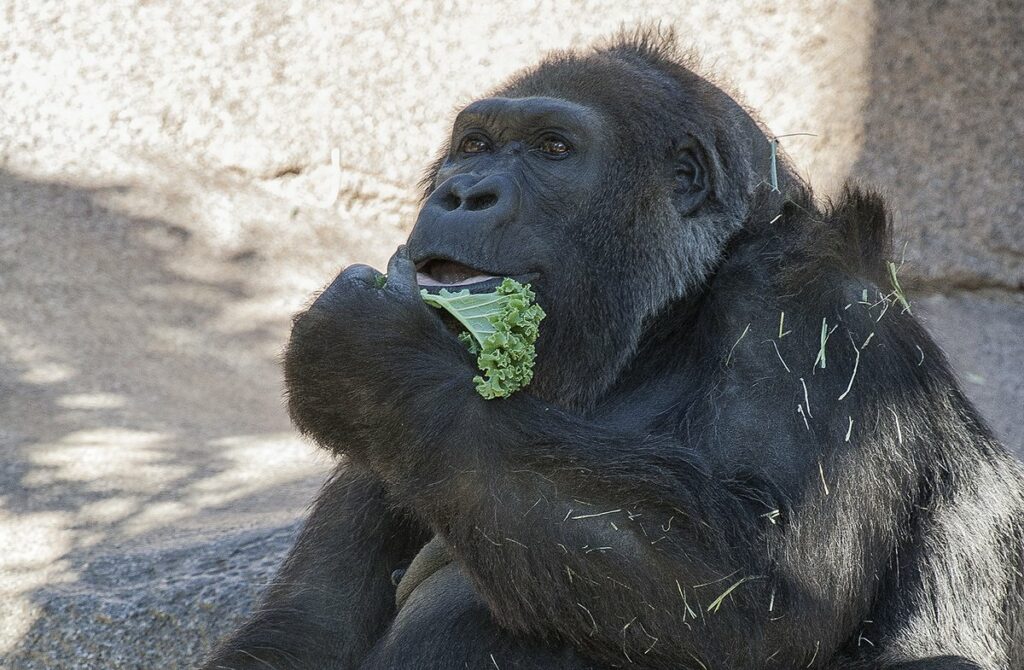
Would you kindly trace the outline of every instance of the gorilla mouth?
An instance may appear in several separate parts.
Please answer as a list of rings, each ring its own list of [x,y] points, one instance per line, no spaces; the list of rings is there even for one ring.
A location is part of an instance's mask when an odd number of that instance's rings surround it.
[[[508,276],[522,284],[530,284],[538,278],[538,272],[528,272],[520,274],[493,273],[445,258],[432,257],[416,263],[417,283],[421,289],[435,294],[444,289],[456,291],[468,290],[472,293],[492,293]]]
[[[421,263],[417,268],[417,282],[421,287],[429,288],[469,287],[499,279],[499,277],[454,261],[439,259],[430,259]]]

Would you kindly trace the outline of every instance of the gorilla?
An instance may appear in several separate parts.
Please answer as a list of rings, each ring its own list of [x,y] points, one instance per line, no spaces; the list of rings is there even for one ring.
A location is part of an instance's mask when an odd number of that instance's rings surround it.
[[[294,322],[284,364],[290,414],[299,431],[343,458],[255,613],[213,652],[205,668],[593,668],[974,670],[1024,667],[1024,474],[963,395],[942,353],[915,318],[890,257],[890,217],[879,195],[850,184],[832,201],[817,200],[752,115],[694,69],[668,36],[643,34],[618,37],[586,52],[557,53],[459,112],[443,152],[426,174],[422,208],[406,244],[393,255],[385,276],[363,264],[346,268]],[[531,385],[505,399],[483,400],[474,389],[475,362],[443,314],[422,302],[420,286],[489,291],[505,276],[531,284],[545,313]]]

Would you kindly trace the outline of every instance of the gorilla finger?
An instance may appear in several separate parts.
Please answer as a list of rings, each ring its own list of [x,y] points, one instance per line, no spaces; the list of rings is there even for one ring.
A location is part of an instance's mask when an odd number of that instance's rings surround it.
[[[386,286],[400,293],[414,294],[418,293],[418,287],[415,266],[410,258],[406,245],[400,245],[388,263],[387,282]]]
[[[354,264],[345,269],[338,278],[355,283],[360,283],[376,287],[380,285],[383,277],[381,273],[371,266],[363,264]]]
[[[381,274],[370,266],[360,264],[350,266],[340,272],[328,286],[323,289],[311,306],[311,309],[337,309],[342,303],[347,295],[351,294],[353,288],[360,287],[364,288],[379,285],[378,277],[383,278]]]

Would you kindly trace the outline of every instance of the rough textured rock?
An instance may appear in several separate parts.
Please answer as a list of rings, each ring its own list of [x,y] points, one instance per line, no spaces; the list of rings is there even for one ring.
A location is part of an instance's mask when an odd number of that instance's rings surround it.
[[[958,292],[949,295],[935,294],[917,297],[914,301],[915,311],[949,358],[967,395],[971,398],[1002,442],[1020,457],[1024,459],[1024,423],[1021,419],[1021,408],[1024,389],[1024,294],[998,291]]]
[[[456,108],[550,48],[582,45],[628,24],[659,20],[701,51],[706,67],[755,108],[823,195],[850,174],[882,186],[896,206],[911,275],[931,292],[916,301],[986,415],[1011,448],[1024,446],[1019,414],[1024,306],[1018,293],[933,293],[953,287],[1020,287],[1022,274],[1024,5],[1017,2],[936,3],[692,2],[523,2],[497,10],[480,2],[132,2],[31,3],[0,0],[0,544],[0,667],[138,668],[187,666],[239,618],[276,562],[330,463],[294,437],[282,408],[277,360],[292,313],[341,266],[357,260],[381,265],[412,223],[417,199],[415,184]]]
[[[186,536],[177,538],[174,548],[161,550],[151,548],[122,554],[103,554],[84,566],[79,580],[73,584],[45,586],[38,595],[42,604],[39,618],[16,644],[3,666],[23,670],[48,670],[64,667],[80,670],[106,670],[110,668],[157,668],[197,662],[219,639],[237,625],[244,614],[254,603],[260,587],[273,577],[274,570],[294,539],[295,528],[289,527],[227,535],[193,545]]]
[[[991,287],[1024,288],[1024,2],[1002,1],[877,3],[876,28],[870,48],[871,90],[863,108],[863,142],[853,174],[882,187],[895,205],[914,275],[934,289]]]

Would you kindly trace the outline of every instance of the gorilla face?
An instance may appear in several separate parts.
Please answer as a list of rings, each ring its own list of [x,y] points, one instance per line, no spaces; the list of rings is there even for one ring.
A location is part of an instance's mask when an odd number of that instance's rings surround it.
[[[478,292],[490,291],[506,276],[534,284],[566,281],[565,267],[574,251],[563,244],[567,227],[579,223],[568,216],[582,210],[597,191],[609,148],[608,132],[599,114],[589,107],[554,98],[538,97],[521,99],[491,98],[478,101],[465,108],[455,120],[447,156],[432,179],[438,184],[427,197],[408,243],[421,285],[435,291],[441,286]]]
[[[443,288],[489,292],[506,276],[532,285],[548,315],[538,345],[538,365],[530,391],[552,402],[579,409],[592,404],[631,356],[649,317],[699,282],[714,262],[733,225],[731,217],[715,216],[720,204],[714,193],[708,149],[698,136],[716,131],[687,132],[687,124],[669,127],[654,120],[665,118],[664,106],[689,95],[677,80],[667,78],[668,90],[632,76],[627,62],[553,63],[512,83],[496,95],[470,104],[456,118],[446,150],[427,177],[428,193],[408,243],[421,286],[432,292]],[[560,81],[564,69],[614,69],[615,73],[591,73],[624,82],[617,95],[597,97],[585,90],[586,76]]]

